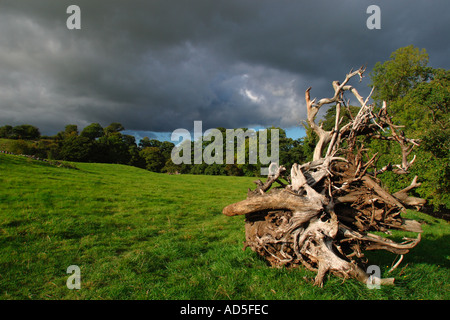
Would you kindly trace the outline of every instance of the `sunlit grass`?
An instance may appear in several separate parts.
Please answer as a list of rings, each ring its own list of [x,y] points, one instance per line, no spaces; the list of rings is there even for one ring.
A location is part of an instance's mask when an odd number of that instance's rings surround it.
[[[380,266],[383,277],[396,277],[396,286],[370,290],[360,282],[328,276],[322,289],[312,286],[313,273],[302,269],[271,268],[249,249],[242,251],[244,236],[243,217],[227,217],[221,214],[223,207],[246,197],[247,188],[253,188],[253,178],[237,177],[156,174],[138,168],[120,165],[75,163],[77,169],[61,168],[22,157],[0,154],[0,299],[449,299],[450,229],[448,222],[412,211],[407,214],[422,222],[424,230],[421,243],[406,255],[401,265],[391,274],[387,273],[396,256],[387,252],[369,252],[370,261]],[[81,290],[71,290],[66,287],[67,269],[71,265],[78,265],[81,270]],[[394,233],[392,237],[402,238],[402,233]]]

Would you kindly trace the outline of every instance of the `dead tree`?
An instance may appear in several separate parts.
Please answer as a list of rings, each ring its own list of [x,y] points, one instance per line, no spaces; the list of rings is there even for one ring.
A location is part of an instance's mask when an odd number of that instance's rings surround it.
[[[365,67],[348,73],[343,82],[333,81],[334,95],[330,98],[310,99],[310,87],[306,91],[307,122],[318,137],[312,161],[304,164],[294,164],[289,173],[284,166],[271,165],[271,173],[265,183],[258,180],[256,189],[248,192],[247,199],[227,206],[222,210],[226,216],[245,215],[245,240],[244,248],[249,247],[263,257],[273,266],[297,267],[302,265],[308,269],[316,272],[315,285],[322,286],[325,275],[329,272],[344,278],[355,278],[366,283],[371,279],[365,270],[364,251],[383,249],[399,255],[400,259],[419,243],[422,230],[419,222],[401,217],[408,207],[418,208],[424,205],[425,200],[407,195],[409,191],[420,185],[415,177],[410,186],[392,195],[383,188],[377,176],[388,170],[401,174],[406,173],[416,158],[408,160],[414,146],[419,144],[418,140],[406,138],[400,128],[393,123],[385,103],[378,112],[374,112],[374,106],[368,103],[371,93],[365,100],[352,85],[348,84],[350,79],[356,76],[362,79]],[[402,163],[376,168],[377,154],[370,156],[364,146],[364,139],[379,139],[399,142],[402,155]],[[315,122],[318,111],[324,104],[336,108],[335,126],[331,131],[326,131]],[[406,238],[404,242],[398,243],[369,231],[379,231],[388,233],[391,228],[419,233],[416,239]],[[357,114],[351,114],[348,101],[343,98],[346,92],[352,93],[361,106]],[[346,107],[350,114],[350,122],[342,124],[341,109]],[[381,284],[393,284],[393,278],[381,279]]]

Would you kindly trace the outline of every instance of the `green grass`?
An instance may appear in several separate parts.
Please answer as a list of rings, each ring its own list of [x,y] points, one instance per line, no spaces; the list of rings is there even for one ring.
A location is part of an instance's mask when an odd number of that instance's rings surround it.
[[[424,230],[421,243],[406,255],[401,265],[391,274],[387,273],[396,256],[387,252],[369,252],[372,263],[380,266],[383,277],[396,277],[396,285],[372,290],[352,279],[345,281],[332,275],[327,278],[323,288],[313,287],[311,281],[316,274],[302,269],[271,268],[249,249],[242,251],[244,236],[244,217],[227,217],[221,214],[223,207],[246,197],[247,188],[253,188],[253,178],[238,177],[157,174],[129,166],[104,164],[74,163],[77,169],[61,168],[22,157],[0,154],[0,299],[450,299],[450,223],[411,210],[408,215],[422,222]],[[66,287],[67,269],[71,265],[78,265],[81,270],[81,290],[71,290]],[[391,237],[398,239],[405,233],[395,232]]]

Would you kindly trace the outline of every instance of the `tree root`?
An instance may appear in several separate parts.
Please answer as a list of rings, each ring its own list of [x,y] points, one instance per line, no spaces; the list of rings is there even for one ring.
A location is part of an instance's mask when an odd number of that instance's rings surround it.
[[[410,186],[392,195],[381,187],[377,175],[396,167],[405,173],[413,161],[408,161],[407,157],[418,141],[405,138],[402,133],[397,133],[396,129],[387,113],[386,106],[376,115],[372,112],[373,106],[367,104],[368,99],[364,100],[353,87],[347,84],[349,79],[356,75],[362,76],[364,69],[361,68],[355,72],[350,72],[342,84],[333,81],[334,95],[331,99],[310,100],[310,87],[305,94],[308,112],[308,124],[319,137],[312,161],[301,165],[293,164],[289,177],[285,176],[287,170],[282,166],[271,165],[272,173],[265,183],[256,180],[257,188],[248,192],[247,199],[229,205],[222,210],[226,216],[245,215],[245,240],[244,249],[248,247],[263,257],[274,267],[304,267],[317,273],[314,284],[322,287],[326,273],[331,273],[345,279],[352,278],[368,284],[372,278],[364,271],[368,261],[363,260],[365,250],[386,250],[402,257],[391,270],[396,268],[406,253],[420,242],[422,229],[419,223],[413,220],[401,218],[401,213],[405,213],[407,207],[419,208],[426,202],[422,199],[408,196],[408,192],[420,185],[415,177]],[[384,140],[399,141],[402,152],[402,165],[383,167],[380,171],[376,167],[377,154],[369,156],[364,148],[363,141],[360,136]],[[359,113],[347,124],[340,127],[339,110],[344,103],[343,91],[351,91],[362,105]],[[326,103],[336,103],[336,124],[334,130],[327,132],[314,122],[318,109]],[[388,232],[391,228],[419,233],[417,239],[406,239],[402,244],[369,232],[374,231]],[[380,284],[393,284],[394,279],[380,279]],[[385,127],[389,127],[392,135],[390,138],[383,135]],[[284,184],[281,180],[290,181],[290,184]],[[279,187],[274,188],[273,183],[279,183]]]

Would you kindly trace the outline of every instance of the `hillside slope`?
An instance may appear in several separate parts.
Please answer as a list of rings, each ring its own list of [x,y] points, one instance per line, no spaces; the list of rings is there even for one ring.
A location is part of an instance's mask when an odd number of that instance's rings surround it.
[[[400,266],[390,276],[397,277],[397,286],[368,291],[364,285],[350,280],[341,285],[341,280],[330,277],[322,289],[312,286],[308,279],[314,276],[311,272],[303,270],[271,269],[250,250],[242,251],[244,236],[243,217],[228,218],[221,214],[222,207],[245,198],[248,187],[252,188],[254,178],[215,176],[174,175],[158,174],[129,166],[105,164],[73,163],[74,168],[57,167],[47,163],[18,156],[0,154],[0,299],[397,299],[448,299],[450,278],[448,270],[450,266],[450,225],[446,222],[414,211],[407,214],[423,222],[423,241],[407,255]],[[81,268],[81,290],[71,290],[66,287],[67,269],[72,264]],[[373,253],[369,258],[380,265],[384,277],[395,257],[388,253]],[[399,233],[392,237],[400,237],[405,234]]]

